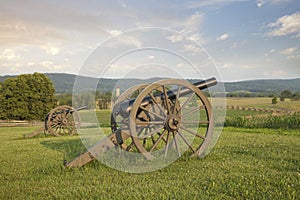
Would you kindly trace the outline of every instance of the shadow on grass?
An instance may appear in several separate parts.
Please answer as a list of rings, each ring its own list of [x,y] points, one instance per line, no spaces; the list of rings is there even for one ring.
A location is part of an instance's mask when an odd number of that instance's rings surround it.
[[[66,140],[60,140],[42,141],[43,142],[39,143],[47,148],[61,152],[64,154],[64,160],[68,161],[72,160],[76,157],[82,153],[86,151],[86,147],[83,145],[81,140],[79,139],[70,139]]]

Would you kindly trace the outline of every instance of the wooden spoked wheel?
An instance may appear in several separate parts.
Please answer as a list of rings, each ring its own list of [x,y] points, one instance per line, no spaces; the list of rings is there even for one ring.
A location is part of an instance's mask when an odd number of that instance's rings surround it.
[[[60,106],[51,110],[49,114],[47,116],[46,125],[45,123],[46,129],[49,133],[54,135],[57,136],[67,135],[71,135],[75,134],[80,125],[80,122],[78,113],[73,107],[69,106]]]
[[[138,151],[144,155],[148,159],[154,159],[161,156],[165,158],[174,156],[179,157],[183,155],[194,156],[198,156],[205,151],[212,137],[213,129],[212,110],[210,102],[202,92],[196,87],[188,82],[183,80],[165,79],[152,84],[145,88],[136,99],[130,113],[129,120],[129,128],[132,140]],[[145,103],[145,100],[151,101],[151,103]]]

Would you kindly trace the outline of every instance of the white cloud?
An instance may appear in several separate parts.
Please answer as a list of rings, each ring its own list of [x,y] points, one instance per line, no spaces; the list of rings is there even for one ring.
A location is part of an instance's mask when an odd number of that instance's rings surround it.
[[[205,7],[209,6],[213,6],[225,4],[237,2],[243,2],[248,0],[200,0],[202,1],[196,0],[198,1],[191,1],[193,2],[189,3],[188,8],[192,9]]]
[[[269,0],[271,4],[278,4],[291,2],[291,0]]]
[[[197,55],[197,54],[202,52],[203,50],[197,46],[192,44],[185,44],[184,47],[183,51],[189,52],[193,54],[191,55]]]
[[[279,52],[281,53],[279,54],[286,55],[286,58],[289,60],[293,60],[300,59],[300,52],[297,47],[293,47],[285,49]]]
[[[59,53],[60,51],[60,49],[59,48],[52,45],[48,43],[49,44],[41,45],[41,48],[46,51],[47,55],[55,55]]]
[[[280,53],[286,55],[290,55],[296,52],[297,48],[298,47],[290,47],[292,48],[288,48],[281,51]]]
[[[262,7],[265,2],[262,0],[257,0],[256,5],[257,3],[257,7],[260,7],[258,8]]]
[[[117,37],[108,44],[107,43],[107,47],[116,48],[120,47],[121,46],[133,46],[139,48],[142,46],[142,42],[138,39],[135,37],[130,36],[126,35],[120,35],[120,37]]]
[[[155,56],[151,55],[149,55],[148,58],[151,59],[155,59]]]
[[[230,39],[230,35],[226,33],[222,35],[217,38],[218,41],[223,41],[228,39],[229,37]]]
[[[225,64],[221,65],[221,68],[224,69],[229,69],[233,68],[233,64],[229,63],[223,63]]]
[[[297,37],[300,37],[300,12],[299,14],[298,12],[291,15],[286,15],[276,20],[276,22],[272,23],[271,22],[268,26],[274,29],[269,32],[266,34],[271,37],[278,36],[282,36],[293,35]]]
[[[15,51],[12,49],[4,49],[2,55],[0,55],[0,59],[3,60],[13,60],[18,58],[20,57],[16,56]]]
[[[197,12],[195,13],[185,20],[184,25],[185,29],[189,30],[190,31],[196,31],[198,30],[200,26],[203,21],[203,15],[201,13]]]
[[[271,76],[274,77],[283,77],[287,75],[287,73],[285,71],[281,70],[275,70],[271,72]]]
[[[173,34],[175,35],[171,35],[166,38],[171,41],[173,43],[179,42],[183,40],[183,36],[180,34]]]
[[[114,36],[118,35],[122,33],[122,31],[118,30],[109,30],[107,31],[110,35]]]

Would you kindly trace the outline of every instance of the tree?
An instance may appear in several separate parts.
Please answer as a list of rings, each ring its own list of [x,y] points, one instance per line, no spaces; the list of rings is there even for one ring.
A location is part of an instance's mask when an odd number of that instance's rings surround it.
[[[285,90],[281,93],[280,98],[280,100],[283,101],[286,99],[284,98],[291,98],[292,96],[292,92],[289,90]]]
[[[299,101],[300,99],[300,92],[297,92],[293,94],[291,100],[295,101]]]
[[[37,73],[32,74],[20,75],[14,78],[10,78],[5,80],[2,84],[2,92],[3,102],[0,106],[0,112],[4,114],[0,115],[2,119],[6,119],[33,120],[44,119],[45,115],[56,105],[56,100],[54,94],[55,90],[53,85],[49,78],[43,74]]]
[[[278,97],[273,97],[272,100],[272,104],[274,104],[274,105],[278,103],[277,98]]]
[[[101,93],[99,94],[99,98],[97,104],[99,107],[99,109],[109,109],[109,106],[111,102],[112,97],[112,93],[110,92],[104,92],[106,93]]]

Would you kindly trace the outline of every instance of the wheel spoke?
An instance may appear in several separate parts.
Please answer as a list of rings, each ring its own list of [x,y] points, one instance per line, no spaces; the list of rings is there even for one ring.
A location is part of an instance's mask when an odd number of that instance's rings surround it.
[[[177,152],[179,157],[181,157],[180,149],[179,148],[177,140],[175,133],[176,132],[172,132],[175,145]]]
[[[149,110],[148,110],[142,106],[139,106],[139,108],[157,117],[163,120],[166,119],[164,117],[157,114]]]
[[[165,123],[162,121],[153,121],[145,122],[138,120],[137,119],[136,124],[137,126],[141,125],[139,126],[155,125],[162,125]]]
[[[160,129],[163,129],[165,127],[163,126],[159,126],[159,127],[155,129],[148,133],[146,134],[149,135],[153,135],[154,133],[158,133]]]
[[[165,112],[162,108],[160,104],[156,101],[155,97],[150,93],[149,94],[149,95],[155,104],[156,105],[157,105],[160,110],[165,116],[163,117],[167,116],[165,114]]]
[[[164,138],[161,139],[166,143],[167,143],[166,139]],[[158,132],[157,134],[160,136],[162,134]]]
[[[167,152],[169,147],[169,140],[170,132],[168,131],[166,142],[167,142],[166,145],[165,149],[164,158],[168,157],[167,156]]]
[[[192,93],[188,98],[183,104],[180,109],[177,113],[178,113],[190,102],[193,97],[194,97],[195,93]]]
[[[171,113],[170,110],[170,106],[168,97],[165,85],[162,86],[163,90],[165,99],[166,109],[167,107],[167,113],[170,114]]]
[[[182,129],[191,134],[198,137],[203,139],[204,141],[205,139],[206,138],[202,136],[197,133],[190,130],[185,127],[181,126],[181,130]]]
[[[192,152],[195,153],[195,151],[192,147],[190,143],[189,145],[189,142],[187,140],[179,130],[177,132],[179,135],[190,149],[191,149]]]
[[[205,107],[204,105],[201,105],[188,112],[183,114],[182,117],[183,118],[198,111],[199,111]]]
[[[181,124],[209,124],[209,121],[194,121],[189,120],[185,121],[181,121]]]
[[[166,130],[164,130],[162,134],[160,136],[152,147],[149,152],[151,152],[155,149],[158,144],[162,139],[166,132]]]
[[[177,106],[178,108],[179,102],[179,94],[181,90],[181,85],[179,85],[177,91],[175,102],[173,112],[173,114],[177,114],[176,111]]]

